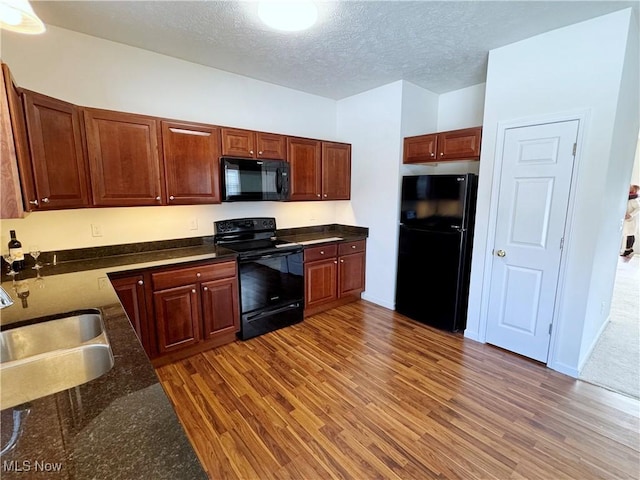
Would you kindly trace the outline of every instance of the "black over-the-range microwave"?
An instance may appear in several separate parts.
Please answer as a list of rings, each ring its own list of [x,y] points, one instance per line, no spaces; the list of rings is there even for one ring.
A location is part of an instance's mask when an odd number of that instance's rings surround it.
[[[276,201],[289,200],[290,168],[288,162],[277,160],[261,160],[226,157],[220,157],[222,201],[228,202],[239,201],[259,201],[263,200]]]

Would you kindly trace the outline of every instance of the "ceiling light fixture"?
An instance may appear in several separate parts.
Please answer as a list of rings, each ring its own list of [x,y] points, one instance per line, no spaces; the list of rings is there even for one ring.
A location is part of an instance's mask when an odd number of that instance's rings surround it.
[[[264,24],[272,28],[279,30],[293,32],[307,29],[314,25],[318,17],[318,9],[315,3],[309,0],[292,0],[288,1],[266,0],[258,3],[258,15]]]
[[[39,34],[45,32],[45,25],[34,12],[28,0],[0,0],[0,29],[3,29],[16,32],[28,34]]]

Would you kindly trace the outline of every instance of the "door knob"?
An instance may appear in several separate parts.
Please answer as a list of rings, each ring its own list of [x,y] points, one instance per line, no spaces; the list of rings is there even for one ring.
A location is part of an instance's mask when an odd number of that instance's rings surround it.
[[[498,250],[496,253],[497,256],[500,257],[504,257],[506,256],[506,252],[503,250]]]

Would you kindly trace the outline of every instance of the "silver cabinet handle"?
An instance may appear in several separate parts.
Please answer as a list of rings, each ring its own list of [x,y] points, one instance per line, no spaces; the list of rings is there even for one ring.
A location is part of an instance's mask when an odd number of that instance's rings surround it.
[[[326,198],[328,196],[325,192],[324,197]]]
[[[321,197],[321,195],[319,194],[317,194],[317,197]]]
[[[206,287],[203,287],[204,292],[205,291],[208,291],[208,287],[204,286]]]
[[[352,249],[356,249],[356,245],[352,245],[351,247]]]
[[[196,292],[195,288],[194,290],[193,288],[191,292],[195,294]]]
[[[263,151],[259,151],[258,154],[259,155],[263,155]]]
[[[138,279],[137,284],[142,286],[143,284],[144,286],[144,282],[143,280],[139,280]]]
[[[504,257],[506,256],[506,252],[503,250],[498,250],[496,253],[497,256],[500,257]]]
[[[169,198],[169,200],[174,200],[175,198],[172,194]]]
[[[336,264],[339,262],[335,261],[332,263]]]
[[[440,152],[440,156],[443,156],[445,154],[442,152]]]
[[[435,157],[435,153],[433,152],[431,152],[430,155],[431,157]]]
[[[344,259],[340,259],[340,263],[344,263]]]
[[[48,197],[44,197],[43,199],[42,197],[42,202],[45,203],[49,203],[50,201]]]
[[[158,195],[155,199],[157,200],[155,201],[160,201],[161,199],[160,195],[159,197]]]
[[[326,253],[324,251],[320,251],[320,254],[323,255]]]
[[[200,278],[201,277],[201,273],[199,271],[197,274],[196,272],[196,277]]]
[[[33,200],[29,201],[29,204],[37,206],[39,206],[39,203],[37,199],[35,200]]]
[[[251,150],[248,152],[252,155],[255,153],[253,152],[255,151]]]

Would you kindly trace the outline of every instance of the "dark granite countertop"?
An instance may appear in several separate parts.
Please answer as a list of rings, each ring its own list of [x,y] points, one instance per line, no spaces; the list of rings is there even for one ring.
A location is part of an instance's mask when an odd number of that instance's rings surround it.
[[[121,479],[198,479],[206,476],[152,367],[108,279],[108,274],[207,260],[226,260],[236,258],[235,252],[214,245],[212,236],[199,238],[50,252],[44,252],[39,259],[43,267],[38,273],[28,267],[12,280],[2,267],[2,287],[11,297],[15,304],[0,311],[0,330],[43,320],[61,313],[97,309],[101,311],[115,360],[114,367],[101,377],[77,387],[34,400],[25,405],[1,410],[0,447],[8,443],[13,431],[14,410],[23,410],[21,432],[15,447],[0,457],[0,477],[5,478],[81,479],[98,478]],[[341,238],[343,242],[364,239],[369,235],[367,228],[336,225],[277,230],[277,237],[294,242]],[[29,257],[27,267],[34,263]]]

